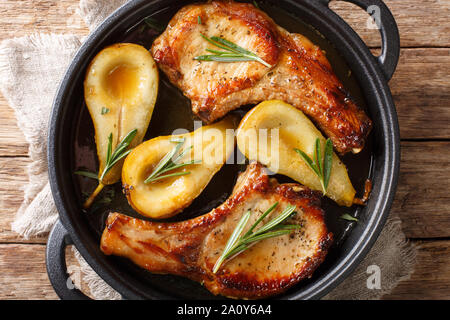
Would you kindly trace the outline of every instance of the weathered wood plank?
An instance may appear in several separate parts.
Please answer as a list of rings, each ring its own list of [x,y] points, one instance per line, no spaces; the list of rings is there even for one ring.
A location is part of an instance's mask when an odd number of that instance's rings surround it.
[[[450,299],[450,241],[421,241],[417,242],[418,246],[418,252],[417,261],[414,272],[409,280],[402,281],[389,295],[384,296],[384,299],[412,299],[416,300],[431,299]]]
[[[402,221],[403,229],[407,237],[411,238],[450,237],[450,193],[449,195],[450,185],[449,173],[450,167],[450,142],[402,142],[402,158],[399,182],[395,200],[392,211],[399,213]]]
[[[88,30],[80,16],[76,11],[78,7],[79,0],[4,0],[0,2],[0,40],[31,34],[38,32],[49,33],[69,33],[83,36],[87,34]]]
[[[29,159],[25,157],[13,158],[8,157],[4,158],[0,158],[0,181],[2,182],[0,185],[0,206],[1,210],[0,219],[0,242],[21,242],[25,243],[29,242],[34,243],[45,243],[47,239],[43,238],[30,239],[26,240],[18,236],[15,232],[11,231],[11,224],[23,200],[23,187],[28,181],[28,177],[26,173],[26,168],[29,163]]]
[[[0,244],[0,269],[2,273],[2,277],[0,277],[0,299],[58,299],[48,279],[45,264],[45,245],[34,245]]]
[[[37,32],[72,33],[83,36],[87,34],[87,30],[81,18],[76,12],[78,0],[7,0],[0,3],[0,40]],[[450,46],[450,5],[449,1],[429,0],[414,0],[408,1],[386,0],[386,3],[393,13],[399,26],[402,46],[416,47],[423,46]],[[368,14],[354,5],[340,1],[332,1],[330,7],[354,28],[361,36],[369,46],[380,46],[380,37],[377,30],[368,29],[366,23]]]
[[[450,49],[446,48],[440,48],[438,49],[402,49],[399,64],[390,85],[398,113],[400,126],[401,136],[404,139],[420,138],[423,139],[446,139],[450,138],[450,82],[447,77],[450,73]]]
[[[0,2],[0,41],[5,39],[23,36],[39,32],[48,33],[68,33],[78,35],[82,37],[88,34],[88,30],[80,16],[76,12],[79,2],[78,0],[6,0]],[[23,134],[17,126],[13,110],[10,109],[4,97],[0,95],[0,156],[9,155],[26,155],[28,150],[28,146],[24,139]]]
[[[2,273],[0,280],[0,299],[53,299],[57,298],[48,280],[45,265],[45,245],[14,244],[0,244],[0,269]],[[391,293],[383,298],[388,299],[450,299],[450,293],[448,289],[450,284],[450,241],[419,241],[417,262],[415,271],[409,280],[402,281]],[[70,257],[67,264],[76,266],[76,262]]]
[[[450,46],[450,21],[448,18],[450,15],[450,2],[437,0],[414,0],[408,1],[388,0],[384,0],[397,22],[399,30],[402,47],[446,47]],[[332,1],[329,6],[339,15],[358,33],[368,46],[375,47],[379,47],[381,43],[381,38],[378,31],[367,27],[367,22],[369,15],[365,11],[350,3],[341,1]]]
[[[448,203],[450,203],[450,180],[447,175],[450,170],[450,142],[402,142],[402,156],[401,171],[397,193],[392,211],[399,214],[403,222],[403,229],[408,238],[429,238],[450,237],[450,215]],[[0,242],[19,242],[24,241],[10,230],[10,225],[23,198],[22,186],[27,182],[26,166],[29,162],[28,158],[0,158],[0,199],[0,205],[2,209],[2,219],[0,219]],[[27,240],[34,242],[45,242],[43,238]]]
[[[45,261],[45,245],[37,244],[32,245],[28,244],[0,244],[0,269],[2,273],[0,280],[0,300],[9,299],[58,299],[49,281],[46,270]],[[74,284],[89,295],[89,289],[86,282],[83,281],[80,266],[73,253],[71,246],[66,247],[66,263],[68,267],[68,271]]]
[[[0,93],[0,124],[1,122],[0,131],[0,156],[26,156],[28,153],[28,144],[26,141],[22,132],[19,128],[15,117],[13,109],[9,107],[3,96]]]

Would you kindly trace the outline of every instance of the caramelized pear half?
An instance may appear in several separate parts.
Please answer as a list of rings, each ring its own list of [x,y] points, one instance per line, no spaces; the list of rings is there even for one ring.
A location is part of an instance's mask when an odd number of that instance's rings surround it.
[[[186,134],[159,137],[146,141],[134,149],[125,160],[122,172],[122,181],[125,193],[129,203],[136,211],[147,217],[158,219],[174,216],[188,206],[204,189],[213,177],[220,169],[232,153],[234,149],[235,141],[234,130],[236,126],[236,120],[230,116],[217,123],[201,127],[194,131]],[[173,151],[179,141],[183,141],[181,148],[172,158],[177,163],[187,163],[195,160],[195,163],[168,171],[167,174],[183,174],[150,182],[146,181],[158,166],[166,155]],[[177,157],[182,154],[178,160]]]
[[[108,138],[112,133],[112,151],[130,131],[137,129],[137,133],[130,145],[130,149],[141,143],[148,127],[153,111],[157,96],[159,79],[157,67],[149,51],[140,45],[125,43],[118,43],[110,46],[99,52],[88,67],[84,84],[85,101],[90,113],[95,129],[95,137],[100,167],[99,172],[99,178],[105,167],[108,150]],[[99,184],[107,185],[119,182],[123,161],[119,161],[105,176]]]
[[[321,133],[307,117],[298,109],[282,101],[276,100],[262,102],[256,106],[242,119],[237,131],[237,142],[239,150],[250,160],[256,160],[268,167],[271,171],[285,175],[312,189],[322,191],[322,187],[318,176],[306,163],[295,150],[296,148],[302,151],[312,159],[314,159],[315,143],[318,137],[324,151],[325,139]],[[340,205],[351,206],[355,195],[355,191],[350,180],[345,166],[333,151],[331,173],[326,195]]]

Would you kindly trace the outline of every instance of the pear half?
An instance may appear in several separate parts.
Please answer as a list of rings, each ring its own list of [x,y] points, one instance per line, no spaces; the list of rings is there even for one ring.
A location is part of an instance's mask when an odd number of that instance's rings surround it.
[[[138,130],[129,147],[132,148],[141,143],[149,125],[157,97],[159,78],[157,67],[149,51],[140,45],[125,43],[119,43],[107,47],[97,54],[88,67],[84,83],[84,89],[85,101],[93,122],[95,130],[95,138],[99,163],[99,180],[106,166],[110,134],[112,137],[112,152],[117,146],[131,130]],[[104,186],[118,182],[120,178],[123,161],[119,161],[106,173],[96,189],[84,204],[85,209],[89,207]]]
[[[99,174],[104,170],[108,147],[108,137],[112,132],[112,149],[114,150],[117,145],[130,131],[137,129],[137,133],[130,145],[130,149],[141,143],[148,127],[154,108],[157,96],[159,79],[157,67],[149,51],[140,45],[125,43],[120,43],[109,46],[96,55],[88,68],[84,84],[85,101],[89,110],[94,125],[97,150],[100,165]],[[120,179],[122,163],[117,163],[105,176],[101,182],[105,185],[116,183]]]
[[[234,150],[235,142],[234,130],[237,124],[234,118],[230,116],[217,123],[202,127],[192,132],[180,135],[162,136],[146,141],[134,149],[125,160],[122,172],[122,182],[128,202],[136,211],[145,216],[158,219],[171,217],[183,210],[202,192],[212,178],[221,168]],[[189,174],[169,177],[153,182],[145,182],[149,176],[165,156],[172,151],[180,140],[184,141],[178,154],[185,154],[177,163],[185,163],[193,160],[201,162],[173,170],[167,173],[174,173],[189,172]],[[172,157],[176,158],[177,154]]]
[[[316,139],[319,138],[324,151],[325,139],[321,133],[308,118],[298,109],[280,100],[269,100],[261,103],[253,108],[241,121],[236,134],[238,148],[249,160],[256,160],[266,166],[273,172],[285,175],[314,190],[322,190],[319,178],[308,166],[294,149],[299,149],[313,159]],[[331,173],[326,195],[340,205],[352,206],[355,195],[355,190],[352,185],[345,166],[333,151]]]

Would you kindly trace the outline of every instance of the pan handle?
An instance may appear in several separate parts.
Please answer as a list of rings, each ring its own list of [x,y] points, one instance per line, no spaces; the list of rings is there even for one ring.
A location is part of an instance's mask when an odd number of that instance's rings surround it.
[[[400,50],[400,40],[398,28],[395,20],[391,12],[382,0],[339,0],[352,3],[360,7],[370,14],[371,14],[374,19],[381,34],[382,42],[382,50],[381,54],[377,59],[380,66],[387,80],[391,79],[398,63]],[[328,6],[330,0],[322,0],[320,1]]]
[[[49,279],[55,291],[60,298],[64,300],[88,300],[90,298],[74,287],[68,273],[65,258],[65,248],[69,245],[73,244],[68,232],[66,230],[59,219],[53,228],[48,238],[46,252],[46,266]]]

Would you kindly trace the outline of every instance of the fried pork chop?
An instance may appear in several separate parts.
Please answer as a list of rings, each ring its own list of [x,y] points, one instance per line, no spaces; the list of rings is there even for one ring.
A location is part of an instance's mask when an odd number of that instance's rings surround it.
[[[333,142],[335,149],[342,154],[351,151],[357,154],[363,147],[372,125],[370,119],[350,98],[335,74],[323,51],[302,35],[288,32],[274,23],[268,15],[250,4],[227,1],[215,1],[204,4],[195,4],[184,7],[173,17],[164,33],[154,41],[151,51],[154,58],[159,66],[167,75],[171,82],[181,89],[186,96],[191,100],[193,112],[206,122],[211,122],[242,105],[259,103],[264,100],[279,99],[291,104],[308,115]],[[207,53],[205,49],[218,49],[202,38],[201,33],[207,37],[216,36],[221,37],[255,53],[273,67],[269,68],[258,62],[227,62],[198,61],[193,58]]]
[[[327,231],[322,211],[319,206],[319,195],[305,187],[297,184],[278,184],[274,178],[270,180],[261,164],[252,163],[239,177],[232,194],[223,204],[209,213],[187,221],[171,223],[156,223],[133,218],[117,213],[110,213],[101,240],[101,249],[104,253],[127,257],[140,266],[152,272],[159,273],[180,275],[203,283],[205,287],[213,293],[236,298],[261,298],[280,293],[312,274],[325,257],[333,235]],[[253,212],[244,234],[257,218],[275,202],[279,202],[278,206],[263,222],[278,216],[287,205],[291,204],[297,207],[295,215],[285,223],[300,224],[302,228],[295,230],[290,234],[260,241],[239,255],[223,264],[216,274],[212,273],[213,266],[221,254],[226,243],[243,214],[249,210]]]

